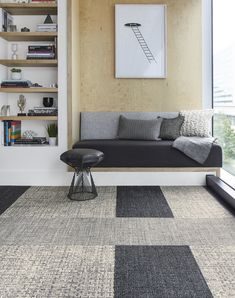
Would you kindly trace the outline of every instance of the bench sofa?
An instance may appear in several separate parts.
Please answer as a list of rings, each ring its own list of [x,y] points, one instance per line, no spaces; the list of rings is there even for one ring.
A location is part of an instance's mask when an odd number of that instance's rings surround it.
[[[117,139],[118,124],[120,115],[123,115],[131,119],[156,119],[156,117],[170,118],[174,118],[178,116],[177,112],[168,113],[164,112],[127,112],[123,113],[115,112],[81,112],[80,136],[80,140],[72,146],[75,148],[91,148],[104,152],[105,158],[98,166],[100,168],[110,170],[123,168],[132,170],[137,168],[141,170],[148,169],[159,171],[214,171],[219,175],[219,170],[222,166],[222,148],[217,144],[213,144],[209,157],[203,165],[198,163],[172,147],[173,141],[166,141],[162,140],[158,141],[126,140],[121,140]]]

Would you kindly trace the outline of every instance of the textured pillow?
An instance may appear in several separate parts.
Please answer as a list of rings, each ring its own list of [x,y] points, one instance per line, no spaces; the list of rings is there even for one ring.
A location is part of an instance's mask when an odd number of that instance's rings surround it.
[[[121,115],[119,119],[118,138],[121,139],[145,140],[157,140],[159,139],[160,129],[162,121],[162,119],[160,118],[152,120],[147,120],[129,119]]]
[[[182,111],[181,110],[180,115],[184,116],[185,119],[183,124],[181,128],[181,135],[186,136],[208,137],[212,134],[210,132],[211,122],[213,115],[213,110],[193,110],[191,111]]]
[[[180,131],[183,123],[184,121],[184,117],[180,115],[178,117],[171,119],[163,119],[160,132],[160,136],[159,137],[164,140],[173,140],[177,139],[180,135]]]

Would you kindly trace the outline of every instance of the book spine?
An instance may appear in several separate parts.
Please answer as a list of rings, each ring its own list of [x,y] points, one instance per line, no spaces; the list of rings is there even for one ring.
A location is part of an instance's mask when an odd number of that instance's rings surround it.
[[[8,146],[11,146],[11,132],[12,130],[11,125],[11,121],[8,121]]]
[[[1,121],[1,145],[5,146],[4,145],[4,121]]]
[[[4,121],[4,146],[8,146],[8,121]]]

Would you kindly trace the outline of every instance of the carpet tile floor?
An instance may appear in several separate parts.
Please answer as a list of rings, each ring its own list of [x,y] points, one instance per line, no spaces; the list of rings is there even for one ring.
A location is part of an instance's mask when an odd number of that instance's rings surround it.
[[[7,188],[3,187],[0,193],[0,204],[2,208],[0,218],[0,298],[64,298],[68,297],[93,298],[189,298],[193,297],[204,298],[235,298],[235,219],[233,214],[227,209],[204,187],[98,187],[99,196],[95,200],[83,202],[70,201],[67,197],[68,187],[43,187]]]

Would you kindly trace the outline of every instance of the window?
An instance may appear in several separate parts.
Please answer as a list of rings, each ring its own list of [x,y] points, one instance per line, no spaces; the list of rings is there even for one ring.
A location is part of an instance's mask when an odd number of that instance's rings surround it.
[[[223,148],[224,160],[223,168],[231,174],[235,176],[235,33],[234,35],[235,21],[234,15],[235,13],[235,0],[213,0],[213,77],[213,104],[215,112],[214,123],[214,136],[218,138],[218,141]]]

